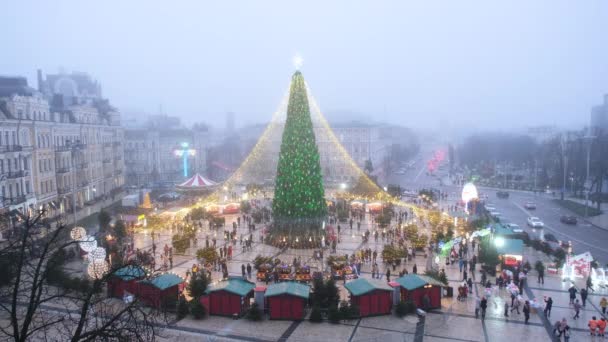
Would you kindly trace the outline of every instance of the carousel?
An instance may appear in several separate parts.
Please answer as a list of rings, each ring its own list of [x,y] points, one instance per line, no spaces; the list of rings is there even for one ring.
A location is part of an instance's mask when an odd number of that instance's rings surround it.
[[[178,192],[190,195],[197,195],[209,193],[211,191],[216,189],[219,184],[204,177],[198,173],[187,180],[180,184],[175,187]]]

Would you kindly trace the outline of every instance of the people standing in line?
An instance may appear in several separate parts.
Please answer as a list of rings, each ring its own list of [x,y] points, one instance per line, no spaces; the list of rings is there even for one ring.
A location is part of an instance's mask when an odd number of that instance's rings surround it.
[[[530,302],[527,300],[526,300],[523,307],[523,310],[525,321],[524,323],[527,325],[530,317],[530,310],[531,312],[530,306]]]
[[[600,306],[602,311],[602,315],[605,315],[606,313],[606,309],[608,306],[608,299],[607,301],[606,297],[602,297],[602,298],[599,303]]]
[[[576,293],[578,292],[574,286],[573,284],[568,290],[569,294],[570,302],[568,303],[573,305],[576,298]]]
[[[545,305],[544,313],[545,317],[550,317],[553,301],[551,297],[548,297],[544,300],[546,304]]]
[[[580,290],[580,294],[582,302],[582,306],[585,307],[586,307],[586,301],[588,296],[588,292],[586,288],[584,288]]]
[[[582,306],[581,305],[578,299],[577,298],[574,304],[575,316],[574,314],[573,319],[578,319],[580,316],[580,310]]]
[[[480,303],[481,313],[482,320],[485,320],[485,316],[487,307],[487,300],[484,295]]]

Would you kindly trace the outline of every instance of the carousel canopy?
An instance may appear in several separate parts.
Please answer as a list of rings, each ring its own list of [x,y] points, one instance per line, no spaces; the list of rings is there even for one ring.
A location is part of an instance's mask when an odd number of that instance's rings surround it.
[[[194,176],[182,183],[178,185],[178,187],[185,188],[201,188],[210,187],[216,185],[217,183],[210,180],[204,177],[197,173]]]

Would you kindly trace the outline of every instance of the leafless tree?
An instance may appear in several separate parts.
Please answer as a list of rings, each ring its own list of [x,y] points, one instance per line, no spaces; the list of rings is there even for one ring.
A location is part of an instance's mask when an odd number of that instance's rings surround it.
[[[166,315],[159,311],[146,307],[136,299],[129,303],[107,296],[106,289],[108,281],[122,265],[114,263],[111,269],[99,279],[88,280],[87,275],[69,274],[64,268],[65,256],[79,254],[78,243],[69,237],[70,228],[61,222],[43,236],[39,232],[45,212],[41,211],[31,215],[18,214],[11,234],[0,248],[0,341],[26,341],[39,340],[62,341],[153,341],[166,321]],[[66,286],[70,281],[72,286]]]

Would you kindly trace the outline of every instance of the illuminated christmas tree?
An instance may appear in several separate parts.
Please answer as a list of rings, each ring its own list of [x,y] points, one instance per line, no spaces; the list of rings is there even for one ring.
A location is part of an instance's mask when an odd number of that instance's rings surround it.
[[[309,234],[315,235],[314,231],[320,229],[327,212],[319,154],[315,139],[304,78],[300,72],[296,71],[292,78],[286,121],[283,133],[277,170],[273,206],[273,214],[276,228],[293,236],[304,238]]]

